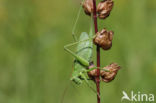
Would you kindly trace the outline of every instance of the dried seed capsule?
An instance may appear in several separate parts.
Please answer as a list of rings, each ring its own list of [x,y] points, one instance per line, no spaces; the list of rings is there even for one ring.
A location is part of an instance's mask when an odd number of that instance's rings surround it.
[[[104,19],[109,16],[111,11],[113,7],[114,2],[111,0],[106,0],[102,1],[98,4],[97,9],[98,16],[100,19]]]
[[[95,77],[97,76],[97,69],[95,69],[89,72],[88,73],[89,78],[90,76],[90,79],[95,81]],[[95,67],[93,63],[92,62],[88,68],[89,69],[93,68],[94,67]]]
[[[101,69],[100,73],[102,80],[102,81],[107,82],[107,83],[112,81],[113,79],[114,81],[115,76],[116,76],[119,69],[120,69],[120,65],[119,67],[116,63],[113,63],[103,68],[108,70],[111,72],[102,71]]]
[[[97,75],[97,69],[95,69],[93,70],[89,72],[88,71],[88,75],[92,77],[96,77]]]
[[[84,10],[85,13],[90,16],[93,11],[93,1],[91,0],[85,0],[82,4],[82,6]]]
[[[107,50],[111,48],[112,46],[113,32],[112,31],[108,31],[105,29],[104,29],[101,31],[96,33],[96,35],[94,39],[93,40],[94,44],[98,45],[104,49],[105,50]]]

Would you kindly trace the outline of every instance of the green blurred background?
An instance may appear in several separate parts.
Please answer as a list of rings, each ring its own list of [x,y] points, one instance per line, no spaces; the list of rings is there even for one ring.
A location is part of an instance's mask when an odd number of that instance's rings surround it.
[[[73,57],[62,49],[64,45],[73,42],[72,33],[72,28],[80,5],[80,0],[0,0],[0,103],[58,103],[62,100],[62,95],[66,87],[67,87],[63,102],[66,103],[96,103],[96,95],[84,84],[77,86],[69,81],[72,70],[72,65]],[[105,66],[113,62],[117,62],[122,68],[113,82],[107,84],[105,83],[101,83],[101,103],[121,103],[122,91],[124,90],[128,93],[133,90],[136,94],[139,90],[142,93],[152,93],[156,95],[156,29],[156,0],[115,0],[115,5],[109,18],[104,21],[98,21],[100,31],[104,27],[115,32],[112,49],[108,51],[101,51],[101,65]],[[85,15],[82,10],[76,30],[77,37],[83,31],[89,32],[90,18]],[[128,103],[128,101],[124,102]]]

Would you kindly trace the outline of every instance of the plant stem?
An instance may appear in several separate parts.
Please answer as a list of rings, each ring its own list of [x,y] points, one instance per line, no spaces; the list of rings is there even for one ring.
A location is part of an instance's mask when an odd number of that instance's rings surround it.
[[[97,95],[98,93],[97,98],[97,103],[100,103],[100,69],[97,68],[97,74],[96,81]],[[97,21],[96,6],[96,0],[93,0],[93,14],[94,24],[95,34],[98,32]],[[96,53],[97,51],[97,67],[100,67],[100,48],[97,44]]]

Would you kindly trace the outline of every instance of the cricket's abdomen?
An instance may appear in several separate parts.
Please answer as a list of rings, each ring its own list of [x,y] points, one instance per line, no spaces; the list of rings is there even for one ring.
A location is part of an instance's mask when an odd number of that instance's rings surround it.
[[[83,42],[81,42],[79,43],[76,50],[76,54],[81,57],[87,61],[88,61],[88,65],[91,60],[92,56],[92,54],[93,44],[92,39],[88,39],[90,38],[88,34],[85,32],[83,32],[80,36],[79,41],[87,40]],[[79,73],[83,71],[83,70],[87,68],[87,67],[82,64],[84,63],[79,62],[81,61],[75,60],[74,63],[74,70],[72,74],[72,81],[76,83],[76,84],[80,84],[82,83],[82,79],[84,79],[80,77]]]
[[[82,32],[84,33],[81,33],[79,40],[80,41],[86,40],[88,41],[81,42],[79,43],[76,50],[76,54],[81,57],[88,61],[89,62],[90,61],[92,57],[92,53],[93,45],[92,39],[89,40],[89,36],[86,32]]]

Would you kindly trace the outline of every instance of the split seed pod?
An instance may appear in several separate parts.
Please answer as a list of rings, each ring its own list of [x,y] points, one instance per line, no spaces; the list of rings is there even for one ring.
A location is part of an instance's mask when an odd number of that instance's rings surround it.
[[[116,76],[119,69],[120,69],[120,65],[119,67],[116,63],[113,63],[103,68],[108,70],[111,72],[103,71],[101,69],[100,73],[102,80],[103,81],[107,83],[110,82],[115,79],[115,75]]]
[[[85,13],[90,16],[93,11],[93,1],[91,0],[85,0],[82,4],[82,6],[84,10]]]
[[[102,1],[98,4],[97,9],[98,16],[100,19],[104,19],[109,16],[111,11],[113,7],[114,2],[111,0],[106,0]]]
[[[112,46],[113,33],[114,34],[112,31],[107,31],[106,29],[102,29],[102,31],[96,33],[96,35],[94,39],[93,40],[94,44],[98,45],[104,49],[105,50],[107,50],[111,48]]]

